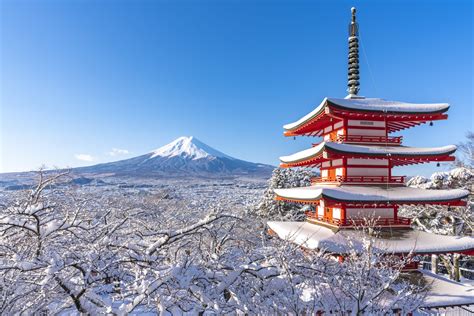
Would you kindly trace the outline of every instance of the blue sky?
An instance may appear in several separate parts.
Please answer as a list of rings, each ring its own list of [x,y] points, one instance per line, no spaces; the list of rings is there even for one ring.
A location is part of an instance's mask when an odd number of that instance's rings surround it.
[[[405,144],[413,146],[441,146],[462,141],[466,132],[473,129],[473,7],[470,1],[88,1],[23,1],[1,0],[0,172],[32,170],[42,165],[63,167],[86,165],[131,157],[151,151],[183,135],[192,135],[211,146],[237,158],[276,165],[279,157],[306,148],[317,139],[302,138],[294,140],[282,136],[282,125],[294,121],[314,108],[325,96],[342,97],[346,96],[347,30],[351,6],[357,6],[363,50],[361,54],[361,95],[411,102],[450,102],[449,120],[404,131]],[[426,174],[441,169],[432,164],[407,168],[399,174]]]

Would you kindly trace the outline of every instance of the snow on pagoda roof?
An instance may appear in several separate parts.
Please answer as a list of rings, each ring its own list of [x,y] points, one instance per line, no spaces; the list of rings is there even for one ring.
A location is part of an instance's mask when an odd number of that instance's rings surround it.
[[[307,222],[281,222],[271,221],[266,224],[282,239],[290,241],[308,249],[324,249],[330,252],[342,254],[348,252],[352,249],[359,251],[363,251],[363,234],[366,234],[361,230],[342,230],[335,232],[329,228]],[[410,229],[408,230],[401,230],[383,231],[380,236],[375,237],[374,249],[378,252],[383,253],[395,253],[400,254],[413,252],[419,254],[447,253],[452,252],[468,252],[474,250],[474,237],[468,236],[463,237],[440,235]]]
[[[324,150],[329,149],[333,151],[358,154],[371,155],[385,155],[390,154],[394,156],[423,156],[446,155],[450,155],[456,151],[457,147],[453,145],[450,145],[441,147],[425,148],[417,147],[395,146],[385,146],[363,145],[344,144],[332,142],[321,142],[319,145],[296,153],[292,155],[280,157],[280,161],[284,163],[294,163],[316,157]]]
[[[449,109],[449,104],[445,103],[437,103],[419,104],[394,101],[389,101],[378,98],[368,98],[358,97],[356,98],[350,98],[346,99],[338,98],[326,98],[312,111],[297,121],[283,126],[285,130],[291,130],[296,128],[307,122],[322,112],[328,105],[339,108],[343,108],[351,110],[370,112],[375,112],[392,113],[396,114],[400,113],[417,114],[444,113]]]
[[[421,270],[423,276],[429,285],[429,288],[426,296],[421,305],[421,307],[430,308],[440,308],[453,306],[470,305],[474,305],[474,286],[471,284],[463,284],[430,272],[425,270]]]
[[[331,200],[354,203],[355,202],[375,203],[380,202],[393,202],[399,204],[421,203],[422,202],[435,203],[455,201],[465,198],[469,195],[469,191],[461,189],[443,190],[430,190],[408,187],[392,187],[345,185],[338,186],[332,185],[318,185],[298,188],[280,189],[274,189],[275,194],[283,199],[302,201],[316,201],[325,198]]]

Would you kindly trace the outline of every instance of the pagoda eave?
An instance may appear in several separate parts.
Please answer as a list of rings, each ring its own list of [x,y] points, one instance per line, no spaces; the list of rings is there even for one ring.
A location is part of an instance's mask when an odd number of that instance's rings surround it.
[[[433,162],[450,162],[455,161],[455,156],[436,156],[421,156],[416,158],[405,156],[393,157],[393,156],[389,158],[392,166],[400,166],[418,164]],[[325,159],[321,157],[311,159],[293,163],[281,163],[279,166],[282,168],[291,168],[298,167],[315,168],[319,168],[321,163],[325,161],[329,161],[330,159]],[[367,155],[335,155],[330,157],[333,159],[344,158],[367,158]],[[377,155],[373,155],[370,159],[387,159],[387,156]]]
[[[432,121],[443,120],[447,119],[448,115],[443,113],[448,110],[449,105],[445,104],[438,104],[431,110],[421,110],[420,105],[414,105],[418,107],[411,111],[393,107],[398,110],[395,110],[390,107],[385,108],[381,106],[374,109],[343,106],[331,101],[331,99],[325,98],[321,104],[311,113],[297,122],[285,125],[284,135],[288,137],[299,136],[320,136],[323,130],[336,122],[343,122],[352,119],[361,119],[375,121],[385,121],[387,124],[387,132],[391,133]],[[374,99],[367,99],[363,98],[354,100],[355,102],[372,101]],[[396,102],[389,102],[382,100],[378,102],[391,104]],[[404,103],[399,104],[406,105]]]
[[[380,145],[376,146],[343,144],[328,142],[330,143],[323,142],[309,149],[294,154],[289,156],[280,157],[282,168],[301,167],[320,167],[320,164],[326,161],[337,159],[380,159],[389,160],[391,166],[405,165],[432,162],[443,162],[454,161],[455,157],[451,156],[456,150],[456,146],[448,146],[437,148],[415,148],[399,146],[386,146]]]
[[[470,236],[461,237],[455,236],[438,235],[411,229],[405,229],[401,230],[389,230],[387,235],[382,232],[379,237],[375,237],[374,242],[374,250],[380,253],[403,255],[422,255],[456,253],[470,255],[474,254],[474,237]],[[289,240],[309,250],[323,249],[330,253],[343,255],[354,250],[363,252],[362,239],[364,231],[355,229],[334,231],[333,229],[308,222],[267,222],[270,229],[281,238],[285,240]],[[352,240],[352,245],[348,242]]]
[[[416,201],[410,200],[405,201],[401,200],[394,201],[388,200],[375,200],[353,201],[337,199],[322,194],[321,196],[315,198],[307,199],[298,198],[284,197],[277,195],[275,196],[275,200],[280,201],[292,202],[296,203],[305,204],[318,204],[322,200],[324,200],[326,206],[340,206],[363,207],[372,207],[375,205],[379,207],[401,205],[432,205],[457,206],[466,206],[467,202],[459,199],[447,200],[440,201],[426,200],[420,200]]]
[[[339,186],[331,185],[320,185],[300,188],[279,189],[275,189],[276,199],[286,201],[309,204],[317,204],[322,200],[329,205],[364,205],[368,207],[376,205],[423,205],[427,204],[434,205],[465,206],[466,202],[462,200],[468,197],[469,191],[460,189],[444,190],[429,190],[407,187],[360,186],[354,185],[343,185]]]

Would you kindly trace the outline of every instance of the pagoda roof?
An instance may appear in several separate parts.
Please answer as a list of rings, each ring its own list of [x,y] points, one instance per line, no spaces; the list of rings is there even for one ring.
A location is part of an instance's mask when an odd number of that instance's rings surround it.
[[[344,185],[317,185],[305,187],[282,189],[275,189],[274,191],[278,198],[284,200],[305,203],[313,203],[323,199],[327,200],[335,204],[341,203],[346,204],[371,204],[375,203],[384,204],[439,204],[458,205],[463,204],[460,200],[465,198],[469,195],[469,191],[461,189],[441,190],[430,190],[408,187],[395,187]]]
[[[474,304],[474,284],[456,282],[445,277],[426,270],[421,270],[423,277],[426,281],[426,284],[429,284],[428,291],[420,307],[429,309],[448,308],[459,306],[468,306]],[[438,310],[437,309],[436,313],[443,312]]]
[[[312,111],[295,122],[284,125],[285,133],[287,136],[300,135],[313,135],[314,131],[326,127],[328,122],[323,119],[328,118],[351,118],[381,120],[387,120],[390,133],[396,131],[433,120],[446,119],[447,115],[441,115],[449,109],[449,104],[445,103],[435,103],[419,104],[396,101],[390,101],[378,98],[371,98],[357,97],[344,99],[340,98],[326,98]],[[396,123],[396,121],[404,121],[404,123]]]
[[[453,145],[429,148],[400,146],[362,145],[345,144],[333,142],[323,142],[313,147],[288,156],[279,157],[283,167],[309,166],[316,165],[327,159],[333,159],[342,157],[363,158],[391,158],[395,165],[418,163],[429,161],[435,161],[454,160],[449,155],[453,154],[457,148]]]
[[[379,236],[375,237],[374,246],[374,250],[379,253],[400,254],[407,254],[411,252],[418,254],[457,253],[464,253],[468,254],[474,252],[474,237],[468,236],[463,237],[440,235],[410,229],[406,230],[389,230],[381,231]],[[323,249],[332,253],[344,254],[354,249],[356,251],[364,251],[363,238],[364,230],[340,230],[336,232],[329,228],[308,222],[281,222],[271,221],[266,223],[271,230],[284,240],[288,240],[297,244],[307,249]]]

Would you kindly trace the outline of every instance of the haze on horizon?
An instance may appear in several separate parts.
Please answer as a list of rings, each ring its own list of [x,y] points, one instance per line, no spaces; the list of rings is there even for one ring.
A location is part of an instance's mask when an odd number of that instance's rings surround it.
[[[277,165],[278,157],[304,149],[317,139],[303,138],[293,139],[282,137],[282,125],[294,121],[312,110],[325,96],[342,97],[346,96],[347,56],[347,28],[350,18],[350,7],[357,6],[361,40],[361,95],[410,102],[446,102],[451,104],[448,120],[403,131],[406,145],[424,147],[456,144],[464,140],[466,132],[473,129],[472,59],[473,53],[472,3],[468,1],[385,1],[356,1],[244,2],[185,1],[181,2],[25,1],[9,1],[0,2],[1,37],[0,76],[0,172],[27,171],[42,166],[75,167],[129,158],[150,152],[183,135],[194,135],[208,145],[230,156],[249,161]],[[428,164],[403,169],[403,173],[427,175],[442,168]]]

